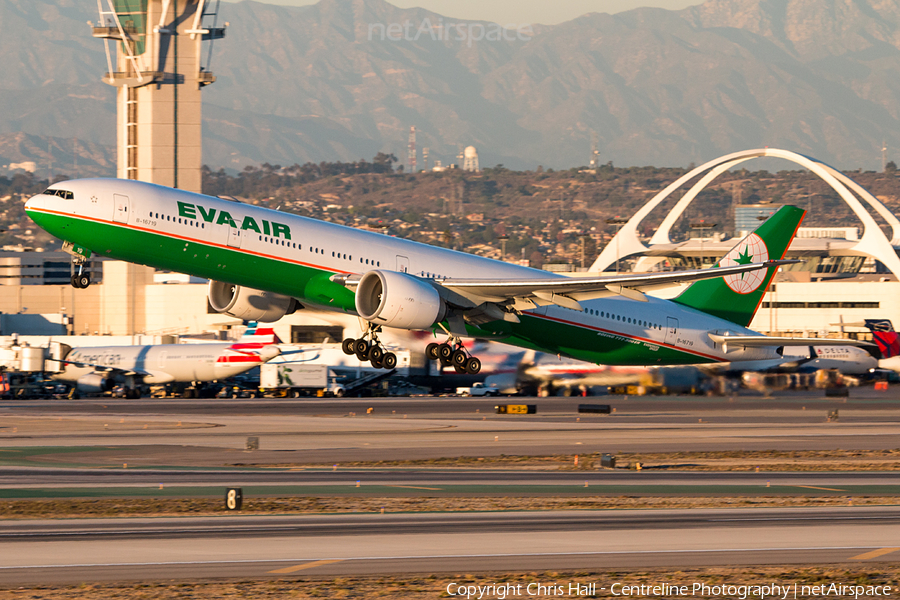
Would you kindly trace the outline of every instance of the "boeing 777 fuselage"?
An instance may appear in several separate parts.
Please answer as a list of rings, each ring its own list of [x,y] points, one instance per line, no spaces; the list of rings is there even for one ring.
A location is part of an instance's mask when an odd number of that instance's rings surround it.
[[[739,244],[713,269],[681,272],[570,277],[232,201],[136,181],[113,179],[84,179],[57,183],[27,202],[26,211],[37,224],[62,240],[78,262],[93,254],[208,278],[210,306],[222,313],[243,319],[271,322],[303,306],[358,315],[371,324],[363,338],[345,340],[344,350],[390,368],[389,359],[376,342],[379,326],[448,333],[450,344],[429,344],[428,355],[475,373],[481,365],[461,347],[459,336],[476,336],[596,363],[623,365],[670,365],[779,358],[779,348],[791,340],[765,338],[746,328],[804,213],[795,207],[785,207]],[[670,301],[644,294],[645,290],[680,282],[692,283],[678,298]],[[76,287],[90,283],[83,275],[72,280]]]

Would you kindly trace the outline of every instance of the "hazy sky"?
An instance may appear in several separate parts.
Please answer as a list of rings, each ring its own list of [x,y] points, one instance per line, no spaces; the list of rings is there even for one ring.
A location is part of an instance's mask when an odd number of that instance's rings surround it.
[[[501,22],[553,24],[570,20],[590,12],[601,12],[614,13],[642,6],[652,6],[670,9],[678,9],[702,3],[703,0],[563,0],[554,2],[550,0],[388,0],[391,4],[404,8],[418,6],[442,15],[462,19],[472,19]],[[297,6],[313,4],[318,0],[260,0],[265,3]]]

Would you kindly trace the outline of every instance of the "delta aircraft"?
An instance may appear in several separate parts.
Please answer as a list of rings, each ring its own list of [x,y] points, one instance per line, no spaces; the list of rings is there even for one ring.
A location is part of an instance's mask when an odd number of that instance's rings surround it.
[[[394,368],[397,356],[383,350],[377,337],[382,327],[430,331],[447,335],[447,342],[428,344],[426,355],[456,367],[459,372],[478,373],[482,363],[465,350],[461,337],[483,338],[599,364],[616,365],[671,365],[779,359],[785,346],[829,343],[801,338],[767,338],[747,328],[806,211],[786,205],[735,246],[714,268],[673,272],[570,277],[250,205],[133,180],[85,179],[58,183],[28,200],[24,208],[36,224],[60,239],[80,269],[71,283],[85,288],[91,281],[80,265],[92,254],[209,278],[208,299],[212,308],[225,315],[270,323],[305,306],[359,316],[367,324],[361,338],[343,340],[344,351],[383,368]],[[672,301],[651,296],[644,292],[675,283],[691,284]],[[852,345],[854,341],[834,340],[834,345]]]
[[[121,384],[126,390],[126,397],[139,399],[142,385],[217,381],[245,372],[281,354],[280,348],[276,344],[280,341],[271,328],[258,328],[252,323],[236,343],[211,343],[89,347],[73,348],[58,360],[59,371],[51,375],[51,379],[72,384],[79,393],[103,393]]]

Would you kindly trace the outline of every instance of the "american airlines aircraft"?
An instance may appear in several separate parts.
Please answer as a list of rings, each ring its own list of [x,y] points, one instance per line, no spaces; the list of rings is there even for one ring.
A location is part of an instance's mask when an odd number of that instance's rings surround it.
[[[271,328],[259,328],[252,324],[238,341],[230,343],[165,344],[159,345],[90,347],[74,348],[59,360],[60,371],[51,375],[51,379],[73,384],[80,393],[99,393],[110,391],[115,385],[124,385],[127,398],[140,398],[140,385],[204,382],[220,380],[245,372],[279,355],[278,339]]]
[[[344,350],[385,368],[393,368],[397,357],[381,348],[377,337],[381,327],[444,332],[448,342],[428,344],[427,356],[453,365],[461,372],[478,373],[482,363],[465,350],[460,337],[479,337],[595,363],[614,365],[669,365],[777,359],[785,345],[811,345],[807,338],[767,338],[747,328],[805,212],[787,205],[740,242],[712,269],[675,272],[569,277],[241,203],[132,180],[86,179],[58,183],[27,201],[25,211],[40,226],[63,241],[77,265],[93,254],[209,278],[209,304],[217,311],[241,319],[271,322],[304,306],[356,315],[367,323],[361,338],[344,340]],[[675,283],[691,283],[676,299],[664,301],[643,292]],[[72,283],[76,287],[87,287],[90,278],[79,270]]]

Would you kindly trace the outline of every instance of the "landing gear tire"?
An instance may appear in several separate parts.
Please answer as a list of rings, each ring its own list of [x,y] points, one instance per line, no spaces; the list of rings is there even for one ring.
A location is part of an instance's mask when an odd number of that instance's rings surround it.
[[[363,357],[364,360],[367,355],[369,350],[369,342],[364,339],[355,340],[353,347],[356,354]]]
[[[440,357],[438,350],[440,344],[432,342],[434,343],[429,343],[426,347],[425,353],[428,360],[438,360]]]
[[[85,274],[77,274],[72,276],[71,280],[71,284],[74,288],[79,289],[84,289],[90,286],[90,279],[89,275]]]
[[[451,359],[452,363],[456,366],[462,367],[464,368],[467,362],[469,357],[464,351],[460,349],[453,352]]]
[[[466,369],[463,367],[454,364],[453,366],[457,374],[466,374]]]
[[[385,353],[381,361],[383,368],[390,370],[395,368],[397,364],[397,356],[393,353],[389,352]]]
[[[481,369],[482,365],[480,360],[475,357],[471,357],[466,361],[465,366],[465,372],[471,375],[475,375],[479,373]]]
[[[384,358],[381,357],[377,358],[370,358],[370,361],[373,367],[378,368],[383,368],[383,359]]]
[[[449,344],[444,343],[439,345],[438,350],[438,354],[442,362],[451,360],[454,350]]]
[[[353,355],[355,352],[354,347],[356,340],[352,338],[345,338],[342,343],[342,351],[347,355]]]
[[[375,366],[376,362],[380,363],[385,353],[384,353],[383,349],[378,346],[371,346],[368,352],[368,358]]]

